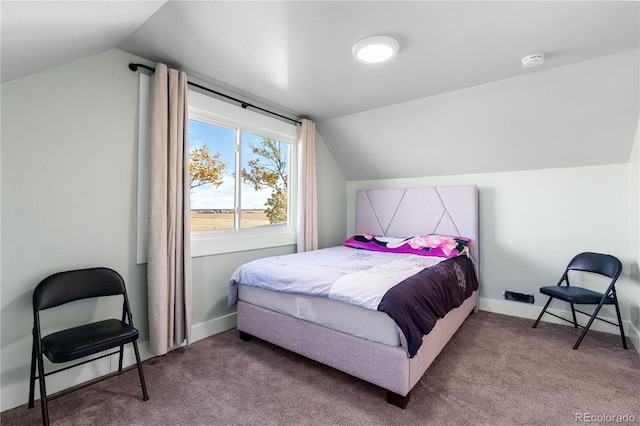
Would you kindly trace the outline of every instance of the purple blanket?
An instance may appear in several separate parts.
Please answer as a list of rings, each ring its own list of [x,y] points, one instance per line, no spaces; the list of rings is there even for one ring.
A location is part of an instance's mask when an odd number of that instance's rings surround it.
[[[434,266],[425,269],[401,282],[387,291],[378,306],[378,310],[387,313],[396,323],[403,332],[407,342],[407,348],[410,358],[414,357],[422,343],[422,337],[430,332],[438,319],[442,318],[452,309],[460,306],[478,287],[478,283],[472,261],[466,256],[459,256],[442,262]]]

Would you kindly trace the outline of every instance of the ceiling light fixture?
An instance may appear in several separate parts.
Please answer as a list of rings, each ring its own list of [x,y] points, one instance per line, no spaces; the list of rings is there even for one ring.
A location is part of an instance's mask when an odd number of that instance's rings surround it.
[[[374,63],[383,62],[389,60],[395,56],[399,49],[399,43],[394,38],[387,36],[371,36],[358,41],[353,47],[352,52],[354,57],[359,61],[365,63]]]
[[[521,60],[523,68],[530,68],[535,67],[540,65],[544,62],[545,54],[541,53],[537,53],[526,56]]]

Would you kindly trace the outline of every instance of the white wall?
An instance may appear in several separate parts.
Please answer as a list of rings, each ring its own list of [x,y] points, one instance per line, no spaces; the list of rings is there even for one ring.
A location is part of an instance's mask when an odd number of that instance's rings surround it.
[[[640,272],[639,268],[640,262],[640,119],[636,133],[634,143],[629,163],[629,224],[630,250],[629,281],[626,286],[620,286],[621,297],[628,301],[629,307],[630,334],[640,335]],[[634,340],[636,348],[640,348],[640,340]]]
[[[375,188],[475,184],[480,188],[480,309],[530,318],[536,317],[545,301],[538,292],[539,286],[556,284],[568,262],[576,254],[583,251],[605,252],[619,257],[624,263],[624,281],[628,282],[629,272],[637,259],[629,255],[629,164],[551,169],[515,172],[491,173],[433,177],[360,181],[350,181],[347,185],[348,207],[348,234],[353,233],[356,190]],[[638,300],[623,292],[621,302],[626,329],[639,347],[638,328],[631,325],[632,311],[638,307]],[[535,306],[517,302],[505,301],[502,293],[504,289],[535,295]],[[616,332],[617,328],[604,324],[593,329]],[[614,311],[606,311],[606,316],[615,318]],[[558,304],[559,309],[564,310],[564,306]]]
[[[316,132],[316,151],[317,167],[318,197],[317,201],[318,205],[319,248],[324,248],[339,245],[343,243],[346,235],[346,228],[345,215],[347,202],[346,195],[346,180],[344,175],[327,148],[324,141],[320,135]]]
[[[1,411],[27,402],[32,320],[31,296],[33,289],[42,278],[56,271],[100,265],[111,267],[122,274],[127,284],[136,326],[141,332],[140,344],[143,358],[149,357],[148,346],[146,265],[136,265],[138,92],[139,76],[127,68],[128,62],[146,62],[139,58],[114,49],[17,80],[2,84],[1,206],[2,230],[0,251],[2,255],[1,286],[1,333],[0,342],[1,364]],[[236,266],[256,258],[294,252],[295,245],[277,248],[193,258],[193,339],[199,339],[235,326],[235,309],[227,309],[228,280]],[[324,208],[319,224],[321,245],[326,246],[342,240],[345,231],[346,181],[319,137],[317,143],[319,200]],[[47,378],[48,392],[52,393],[116,368],[118,360],[106,359]],[[90,318],[106,310],[109,306],[82,304],[72,313]]]
[[[36,284],[47,275],[62,270],[101,265],[117,269],[127,282],[136,326],[142,330],[142,341],[146,340],[146,287],[144,283],[145,268],[135,264],[135,215],[137,108],[137,79],[126,67],[128,57],[122,53],[111,51],[2,85],[2,227],[1,316],[2,328],[0,349],[2,353],[1,376],[3,410],[23,402],[27,399],[32,325],[31,294]],[[112,368],[107,358],[101,362],[51,380],[50,392],[56,391],[61,381],[70,384]]]

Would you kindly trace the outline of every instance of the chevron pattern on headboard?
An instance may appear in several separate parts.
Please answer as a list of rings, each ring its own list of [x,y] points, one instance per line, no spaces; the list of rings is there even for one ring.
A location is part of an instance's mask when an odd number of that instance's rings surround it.
[[[356,198],[356,233],[362,233],[398,237],[404,237],[425,234],[444,234],[471,237],[470,252],[472,261],[477,264],[479,260],[479,247],[478,188],[473,184],[463,186],[445,186],[390,189],[358,190]]]

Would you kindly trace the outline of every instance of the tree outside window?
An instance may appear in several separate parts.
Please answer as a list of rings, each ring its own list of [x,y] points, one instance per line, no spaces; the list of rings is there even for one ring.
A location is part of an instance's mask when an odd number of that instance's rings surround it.
[[[190,119],[190,173],[192,204],[192,230],[234,230],[288,223],[289,156],[290,144],[266,137]],[[240,175],[236,174],[235,170],[240,170]]]

